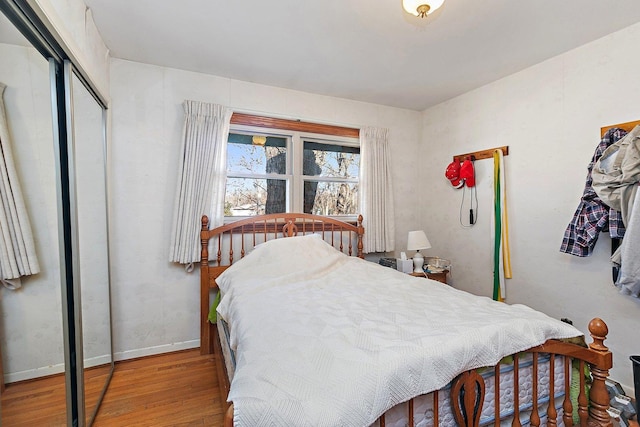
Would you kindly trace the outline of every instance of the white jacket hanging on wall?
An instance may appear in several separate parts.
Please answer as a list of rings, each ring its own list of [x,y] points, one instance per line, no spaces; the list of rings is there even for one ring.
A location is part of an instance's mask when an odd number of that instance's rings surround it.
[[[638,185],[640,181],[640,126],[636,126],[633,130],[622,139],[607,148],[595,165],[592,172],[593,182],[593,188],[604,203],[621,212],[626,231],[621,245],[611,257],[613,263],[620,266],[620,270],[616,284],[623,293],[631,294],[637,297],[640,295],[640,200],[636,197]]]

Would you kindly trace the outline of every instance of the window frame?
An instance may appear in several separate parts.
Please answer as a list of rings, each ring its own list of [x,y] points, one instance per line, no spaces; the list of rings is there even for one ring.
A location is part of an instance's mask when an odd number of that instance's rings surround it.
[[[257,174],[235,173],[229,174],[226,178],[282,179],[286,180],[287,194],[286,212],[302,212],[304,207],[304,200],[303,187],[305,181],[359,183],[359,178],[320,177],[303,175],[303,153],[305,141],[354,147],[360,147],[359,134],[359,129],[349,128],[282,119],[276,119],[265,117],[234,113],[231,120],[229,133],[272,136],[283,137],[287,139],[287,155],[286,174]],[[346,221],[353,221],[357,219],[357,214],[351,215],[329,215],[328,217]],[[251,217],[252,216],[224,216],[224,224]]]
[[[233,123],[230,127],[229,134],[234,133],[248,135],[259,135],[279,137],[286,139],[286,152],[287,154],[285,166],[285,174],[263,173],[237,173],[227,174],[225,179],[234,178],[261,179],[273,179],[284,180],[286,183],[286,190],[288,194],[292,193],[296,189],[290,189],[293,184],[294,172],[294,161],[292,137],[285,131],[274,129],[268,129],[242,125],[234,126]],[[236,216],[224,216],[224,224],[251,217],[244,215]],[[293,207],[292,197],[287,197],[286,208],[287,212],[291,211]],[[225,197],[226,195],[226,183],[225,185]]]

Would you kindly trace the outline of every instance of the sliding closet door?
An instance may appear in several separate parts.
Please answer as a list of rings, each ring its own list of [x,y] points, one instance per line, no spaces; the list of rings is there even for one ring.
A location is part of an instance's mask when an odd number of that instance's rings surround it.
[[[37,253],[41,260],[41,272],[22,279],[22,287],[16,291],[3,290],[0,317],[0,351],[3,355],[5,379],[11,383],[31,379],[32,395],[20,394],[13,400],[10,383],[2,396],[2,421],[7,425],[67,425],[81,427],[92,423],[113,373],[111,335],[109,258],[106,162],[105,100],[96,90],[87,74],[74,59],[70,49],[32,0],[0,0],[0,9],[13,25],[0,20],[0,83],[4,77],[11,88],[7,94],[11,105],[9,114],[16,138],[18,175],[24,180],[26,208],[31,213]]]
[[[69,136],[69,159],[72,190],[72,207],[75,203],[76,228],[74,239],[77,243],[77,255],[74,259],[74,270],[75,300],[79,310],[76,316],[76,333],[82,346],[77,349],[78,357],[82,356],[84,364],[83,380],[84,384],[84,409],[87,425],[91,425],[113,370],[110,305],[110,289],[106,167],[106,150],[104,126],[105,111],[66,62],[65,67],[65,78],[70,90],[71,132]]]
[[[62,256],[59,247],[58,183],[56,173],[55,141],[53,128],[50,75],[48,62],[0,12],[0,82],[6,85],[3,96],[14,164],[31,226],[40,273],[22,277],[20,288],[13,290],[0,285],[0,352],[2,357],[4,380],[8,385],[2,396],[1,425],[67,425],[67,403],[64,377],[65,365],[63,317],[64,305],[61,292]],[[13,392],[12,383],[32,380],[46,378],[50,385],[46,390],[35,390],[29,394],[17,394]],[[39,408],[47,408],[46,415]]]

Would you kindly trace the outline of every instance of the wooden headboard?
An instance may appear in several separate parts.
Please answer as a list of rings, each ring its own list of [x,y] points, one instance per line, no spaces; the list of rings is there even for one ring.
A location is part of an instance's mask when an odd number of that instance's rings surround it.
[[[215,326],[208,321],[208,316],[211,306],[210,295],[211,291],[217,289],[216,278],[233,263],[247,254],[258,244],[274,239],[315,233],[321,235],[323,239],[341,252],[363,258],[363,245],[362,238],[364,231],[361,214],[353,224],[328,217],[299,213],[281,213],[257,216],[244,219],[209,230],[209,220],[207,216],[202,216],[200,277],[201,303],[201,354],[210,354],[213,350],[212,338]]]

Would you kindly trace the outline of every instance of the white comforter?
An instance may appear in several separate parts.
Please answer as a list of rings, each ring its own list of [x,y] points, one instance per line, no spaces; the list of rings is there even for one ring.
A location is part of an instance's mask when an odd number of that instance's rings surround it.
[[[234,403],[234,426],[368,426],[389,408],[412,397],[443,387],[462,371],[495,364],[504,356],[538,345],[550,338],[566,338],[582,334],[575,328],[522,305],[509,305],[456,290],[439,282],[414,277],[338,252],[316,235],[273,240],[260,245],[244,258],[225,271],[217,281],[224,294],[217,312],[229,323],[231,347],[236,351],[236,369],[228,399]]]

